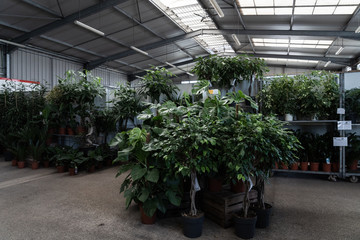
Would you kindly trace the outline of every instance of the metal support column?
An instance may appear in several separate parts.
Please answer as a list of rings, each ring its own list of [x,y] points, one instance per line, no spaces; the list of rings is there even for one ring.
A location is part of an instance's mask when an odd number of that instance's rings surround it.
[[[344,80],[344,73],[340,73],[339,76],[339,82],[340,96],[340,100],[339,107],[341,108],[345,108],[344,99],[345,99]],[[345,165],[346,167],[345,160],[345,147],[343,146],[341,147],[340,148],[340,160],[339,158],[340,164],[340,177],[344,179],[346,176]],[[340,137],[345,137],[345,132],[344,130],[340,130]],[[345,120],[345,116],[344,114],[340,114],[340,121],[344,121]]]

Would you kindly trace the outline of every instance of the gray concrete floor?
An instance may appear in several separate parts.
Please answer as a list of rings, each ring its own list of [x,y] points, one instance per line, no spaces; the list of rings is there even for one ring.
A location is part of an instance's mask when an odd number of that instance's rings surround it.
[[[82,172],[78,176],[70,177],[67,173],[61,174],[55,173],[55,168],[32,170],[28,168],[22,169],[11,167],[9,162],[0,161],[0,240],[41,240],[84,239],[88,240],[97,239],[188,239],[182,235],[181,218],[166,219],[160,220],[154,225],[144,225],[140,223],[137,207],[133,204],[127,211],[124,206],[124,198],[118,193],[122,178],[115,179],[116,167],[107,169],[90,174]],[[330,240],[347,239],[360,240],[360,185],[342,181],[338,182],[332,182],[319,178],[281,175],[273,177],[267,187],[266,200],[274,205],[270,228],[264,229],[257,229],[254,239],[275,240],[301,240]],[[239,239],[234,234],[233,228],[224,229],[206,218],[203,229],[203,235],[198,239]]]

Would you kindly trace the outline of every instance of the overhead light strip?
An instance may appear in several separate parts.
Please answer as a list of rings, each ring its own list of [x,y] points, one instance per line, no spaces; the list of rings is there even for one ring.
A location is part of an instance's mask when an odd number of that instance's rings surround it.
[[[326,62],[326,64],[324,66],[325,68],[332,62],[330,61]]]
[[[27,48],[27,46],[17,43],[6,40],[0,39],[0,43],[1,42],[11,45],[23,48]]]
[[[95,33],[101,36],[105,36],[105,33],[88,25],[85,24],[77,20],[75,20],[74,23],[75,24],[83,28],[93,32],[94,33]]]
[[[220,18],[224,17],[224,14],[222,10],[218,4],[216,0],[209,0],[211,4],[212,5],[219,16]]]
[[[174,68],[177,68],[175,65],[168,62],[165,62],[166,64]]]
[[[336,52],[335,55],[339,55],[344,49],[344,47],[340,47]]]
[[[150,54],[134,46],[130,46],[131,49],[138,52],[139,53],[140,53],[147,56]]]
[[[238,46],[241,46],[241,43],[237,37],[236,34],[233,34],[231,35],[233,39]]]
[[[186,74],[188,74],[189,76],[193,76],[195,75],[189,72],[186,72]]]

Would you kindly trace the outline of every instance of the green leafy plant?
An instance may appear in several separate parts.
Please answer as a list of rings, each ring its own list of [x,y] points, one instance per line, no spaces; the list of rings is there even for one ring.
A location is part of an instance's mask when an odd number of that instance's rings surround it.
[[[126,164],[121,165],[116,176],[117,177],[126,172],[130,171],[121,186],[120,192],[124,192],[124,196],[126,199],[126,207],[128,208],[132,201],[143,205],[144,212],[148,216],[153,216],[157,208],[164,213],[166,212],[165,202],[168,201],[174,205],[179,206],[181,201],[177,186],[171,185],[169,174],[163,163],[156,158],[149,157],[154,150],[146,149],[147,132],[143,129],[135,128],[126,132],[118,133],[112,141],[111,146],[116,146],[119,148],[118,157],[114,162],[124,161]]]
[[[165,68],[153,67],[149,70],[147,70],[147,74],[143,76],[141,83],[140,94],[151,97],[151,102],[156,103],[154,102],[160,103],[160,98],[161,94],[166,95],[167,99],[171,99],[172,95],[176,94],[179,89],[173,84],[170,78],[175,76],[169,71]]]
[[[346,115],[346,119],[350,119],[351,120],[355,123],[358,122],[358,118],[360,117],[360,89],[358,88],[352,88],[354,89],[347,90],[345,94],[345,101]]]

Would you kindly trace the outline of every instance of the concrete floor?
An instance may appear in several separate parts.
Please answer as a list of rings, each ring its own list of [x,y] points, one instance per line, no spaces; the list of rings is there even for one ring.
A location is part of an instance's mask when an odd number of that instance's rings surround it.
[[[55,173],[55,168],[32,170],[28,168],[22,169],[11,167],[9,162],[0,161],[0,240],[41,240],[84,239],[89,240],[96,239],[162,239],[188,239],[182,235],[181,218],[160,220],[154,225],[144,225],[140,223],[138,210],[134,204],[127,211],[124,206],[124,198],[118,193],[122,178],[115,179],[116,167],[102,170],[92,174],[81,172],[78,176],[70,177],[67,173],[61,174]],[[270,227],[266,229],[257,229],[254,239],[295,240],[330,240],[347,239],[360,240],[360,185],[347,182],[330,182],[322,178],[283,175],[273,177],[267,187],[267,201],[273,204],[274,209]],[[204,225],[203,234],[199,239],[239,239],[234,234],[233,228],[224,229],[206,218]]]

